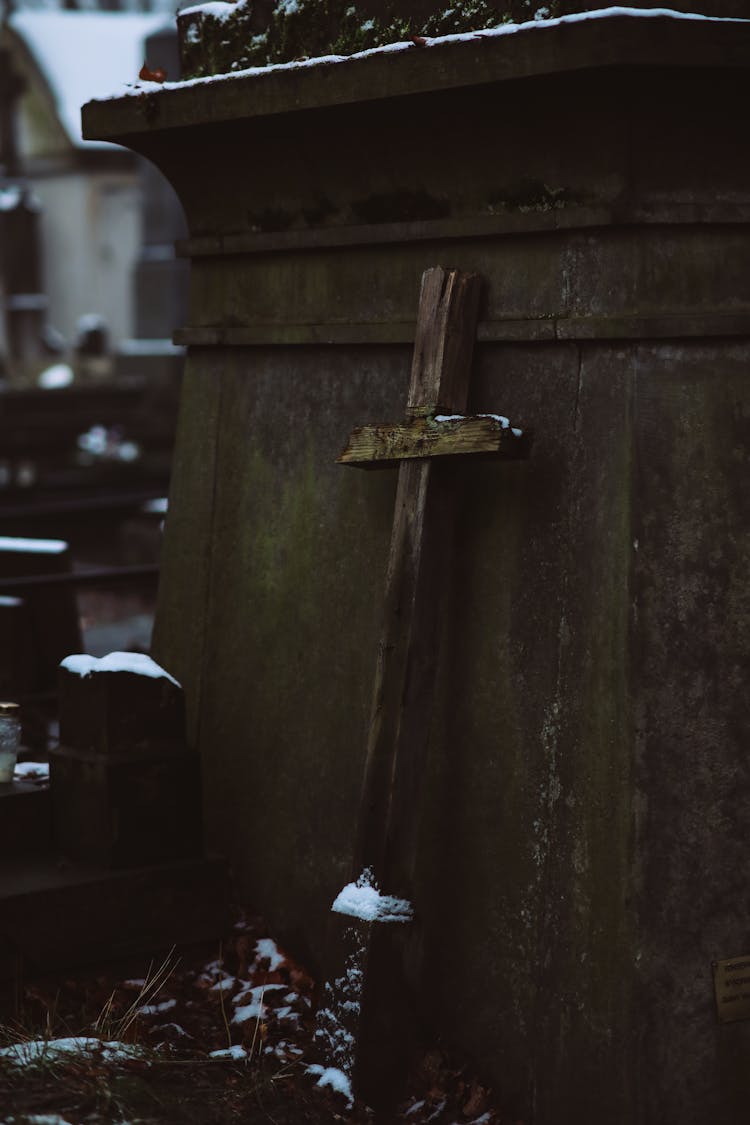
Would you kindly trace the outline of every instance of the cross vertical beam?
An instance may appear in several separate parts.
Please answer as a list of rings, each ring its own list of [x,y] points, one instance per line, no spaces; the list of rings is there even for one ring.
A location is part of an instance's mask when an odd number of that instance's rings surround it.
[[[434,266],[423,274],[405,419],[393,425],[364,426],[354,430],[338,462],[361,468],[399,467],[386,585],[383,623],[379,646],[354,856],[355,880],[370,869],[389,901],[409,900],[387,908],[383,923],[335,902],[339,925],[329,928],[329,943],[337,945],[335,966],[325,990],[328,1001],[319,1014],[319,1032],[335,1062],[338,1052],[357,1091],[387,1121],[415,1039],[417,1009],[408,994],[406,964],[412,974],[422,955],[419,919],[410,922],[419,835],[420,790],[426,767],[437,676],[439,630],[452,560],[458,487],[450,466],[456,455],[526,456],[529,442],[500,415],[465,416],[481,286],[479,276]],[[336,988],[352,978],[358,982],[358,997],[347,997],[341,1012],[354,1014],[351,1028],[335,1024]],[[354,1058],[340,1047],[341,1042],[354,1043]]]
[[[447,479],[439,490],[432,487],[434,473],[442,468],[429,458],[400,462],[386,584],[383,625],[378,655],[355,855],[357,872],[369,866],[387,891],[410,899],[416,848],[416,806],[427,747],[433,699],[440,601],[450,549],[455,508],[455,491]],[[481,285],[479,276],[434,267],[423,274],[406,412],[408,418],[462,414],[466,407]]]

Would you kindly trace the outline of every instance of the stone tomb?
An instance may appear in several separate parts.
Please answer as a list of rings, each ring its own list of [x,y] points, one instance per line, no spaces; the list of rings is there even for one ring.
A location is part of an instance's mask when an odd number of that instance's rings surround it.
[[[140,654],[114,653],[99,660],[84,656],[72,656],[63,661],[60,670],[60,746],[49,753],[54,844],[63,855],[112,867],[129,867],[198,855],[202,849],[198,760],[186,747],[184,728],[184,701],[180,685],[149,658]]]
[[[750,829],[747,695],[750,525],[746,479],[750,441],[750,196],[745,111],[750,65],[750,24],[617,9],[604,14],[331,61],[142,91],[84,108],[85,135],[127,145],[151,158],[174,183],[189,219],[190,315],[177,337],[188,349],[155,634],[155,655],[185,686],[188,738],[202,756],[207,839],[231,859],[239,895],[264,912],[278,938],[321,967],[331,904],[351,875],[395,492],[395,473],[358,473],[335,463],[352,428],[399,417],[407,386],[421,273],[437,263],[484,278],[468,412],[501,412],[535,437],[529,461],[503,465],[475,461],[458,468],[459,512],[451,601],[438,620],[438,688],[419,796],[413,908],[417,941],[402,1002],[413,1001],[427,1033],[472,1059],[512,1118],[552,1123],[735,1125],[750,1103],[750,1021],[717,1022],[712,964],[750,955],[750,895],[744,870]]]
[[[198,759],[185,742],[184,701],[180,685],[146,655],[115,653],[98,660],[83,655],[67,657],[60,669],[61,745],[50,752],[50,789],[18,781],[0,788],[0,947],[6,951],[0,967],[0,986],[28,969],[49,969],[139,954],[152,955],[177,944],[219,938],[226,922],[227,888],[225,861],[203,854]]]

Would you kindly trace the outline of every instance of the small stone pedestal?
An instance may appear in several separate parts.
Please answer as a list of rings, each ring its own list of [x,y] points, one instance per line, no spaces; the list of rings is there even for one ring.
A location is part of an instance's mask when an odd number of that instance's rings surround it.
[[[10,784],[0,786],[0,862],[12,856],[25,858],[48,852],[50,847],[50,796],[48,788],[43,788],[25,781],[15,781]]]
[[[226,861],[201,852],[199,757],[189,751],[184,735],[184,706],[181,686],[147,656],[114,653],[100,661],[85,656],[69,657],[60,668],[62,746],[51,754],[49,790],[17,782],[0,793],[0,1012],[6,1000],[12,1005],[25,972],[58,969],[123,957],[149,956],[175,945],[219,939],[227,923],[228,885]]]
[[[184,704],[181,686],[147,656],[114,653],[100,660],[84,656],[68,657],[60,667],[60,714],[61,746],[50,755],[54,844],[65,856],[109,867],[129,867],[197,856],[202,848],[199,758],[188,750],[185,740]]]

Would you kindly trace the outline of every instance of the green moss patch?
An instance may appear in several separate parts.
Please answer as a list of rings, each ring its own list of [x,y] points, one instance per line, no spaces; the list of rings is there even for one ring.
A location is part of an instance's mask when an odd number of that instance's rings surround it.
[[[404,40],[416,35],[431,37],[485,29],[503,24],[558,15],[559,0],[542,4],[537,0],[471,0],[451,6],[447,2],[422,4],[423,15],[410,14],[404,5],[393,2],[375,3],[371,0],[277,0],[269,14],[263,14],[267,6],[252,0],[238,0],[233,10],[228,4],[225,13],[193,11],[180,18],[183,77],[190,78],[327,55],[346,55]]]

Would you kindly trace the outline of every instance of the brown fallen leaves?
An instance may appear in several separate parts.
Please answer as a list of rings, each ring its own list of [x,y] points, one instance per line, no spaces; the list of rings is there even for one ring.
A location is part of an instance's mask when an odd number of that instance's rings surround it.
[[[372,1113],[359,1103],[347,1112],[340,1095],[316,1089],[304,1071],[316,1058],[313,1047],[315,982],[305,968],[270,940],[261,920],[253,917],[239,921],[219,948],[187,949],[158,992],[147,994],[148,961],[25,983],[23,1029],[26,1036],[88,1034],[105,1006],[112,1025],[121,1022],[135,1001],[141,1012],[129,1027],[127,1038],[144,1046],[147,1060],[112,1073],[105,1067],[71,1061],[69,1072],[56,1067],[47,1074],[24,1080],[24,1074],[0,1072],[0,1106],[22,1113],[58,1112],[69,1106],[75,1125],[100,1125],[113,1098],[144,1125],[184,1125],[188,1120],[207,1125],[234,1125],[239,1119],[257,1123],[270,1117],[281,1125],[327,1125],[337,1119],[351,1125],[372,1125]],[[524,1125],[496,1109],[489,1089],[447,1052],[433,1047],[420,1055],[409,1082],[410,1095],[393,1120],[416,1125]],[[235,1022],[238,1005],[258,1003],[258,1016]],[[244,1050],[244,1058],[227,1057],[229,1042]],[[220,1048],[223,1058],[211,1057]]]
[[[446,1052],[436,1047],[424,1052],[414,1068],[409,1085],[414,1092],[408,1101],[402,1105],[400,1112],[404,1121],[420,1123],[432,1122],[473,1125],[524,1125],[523,1121],[500,1112],[493,1103],[491,1091],[477,1080],[466,1066],[458,1067]]]
[[[139,78],[143,81],[162,83],[167,79],[166,71],[160,68],[150,69],[145,61],[139,72]]]

